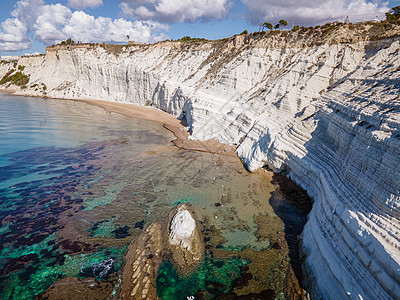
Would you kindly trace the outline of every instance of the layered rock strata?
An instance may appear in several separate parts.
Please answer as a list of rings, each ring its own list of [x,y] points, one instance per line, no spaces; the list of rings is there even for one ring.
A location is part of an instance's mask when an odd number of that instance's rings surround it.
[[[120,298],[125,299],[158,299],[155,283],[158,274],[158,270],[162,260],[162,254],[164,247],[164,233],[163,226],[158,223],[153,223],[134,241],[129,246],[123,273],[123,280],[121,284]]]
[[[22,94],[63,98],[84,98],[152,105],[186,120],[193,139],[216,139],[223,143],[239,145],[236,152],[250,171],[266,166],[277,172],[282,172],[304,188],[315,201],[303,234],[302,250],[305,256],[306,280],[314,298],[335,299],[390,299],[400,297],[400,90],[399,28],[380,23],[374,25],[342,26],[254,36],[250,35],[237,36],[224,40],[201,43],[163,43],[125,47],[106,45],[57,46],[48,48],[45,56],[23,57],[15,64],[24,66],[23,72],[30,75],[29,84],[17,91]],[[16,66],[11,63],[1,63],[0,78]]]
[[[204,255],[204,248],[199,228],[189,209],[185,203],[171,213],[169,225],[162,222],[157,222],[152,224],[142,232],[142,234],[129,245],[123,272],[121,287],[119,297],[123,299],[158,299],[156,287],[156,280],[161,263],[166,257],[170,257],[177,270],[183,274],[192,270]]]

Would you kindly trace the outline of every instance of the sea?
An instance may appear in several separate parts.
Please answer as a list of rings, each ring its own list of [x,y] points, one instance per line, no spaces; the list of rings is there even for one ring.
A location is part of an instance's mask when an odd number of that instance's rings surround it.
[[[127,247],[150,224],[166,218],[178,204],[189,203],[201,224],[207,251],[201,264],[190,274],[180,275],[167,257],[162,264],[157,282],[157,294],[162,299],[186,299],[192,295],[201,295],[202,299],[237,296],[262,295],[266,299],[284,299],[301,291],[301,265],[298,236],[301,232],[311,205],[306,193],[283,177],[264,169],[254,173],[247,172],[238,158],[209,153],[178,149],[172,142],[175,136],[159,123],[121,115],[90,104],[77,101],[23,97],[0,94],[0,299],[33,299],[46,293],[52,285],[66,278],[92,279],[103,288],[97,294],[96,299],[110,299],[117,296]],[[78,288],[73,280],[63,288],[72,291]],[[54,299],[63,297],[53,293]]]

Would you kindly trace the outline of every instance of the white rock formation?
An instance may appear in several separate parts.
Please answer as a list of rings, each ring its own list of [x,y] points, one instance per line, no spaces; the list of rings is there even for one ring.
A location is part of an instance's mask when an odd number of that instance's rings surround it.
[[[169,243],[172,245],[177,246],[184,249],[192,254],[194,260],[199,260],[201,257],[201,253],[199,253],[198,236],[196,229],[196,223],[191,214],[186,208],[185,206],[181,206],[173,217],[170,223],[169,232]]]
[[[170,225],[169,242],[174,245],[179,245],[183,247],[188,249],[191,247],[190,242],[190,238],[194,231],[196,226],[195,221],[189,212],[185,209],[180,209],[175,215],[172,220]]]
[[[24,73],[31,75],[29,85],[18,93],[59,98],[84,98],[144,104],[150,100],[154,106],[177,116],[186,117],[194,140],[214,138],[229,144],[238,144],[237,153],[250,171],[267,165],[275,171],[284,173],[308,191],[314,202],[303,236],[302,249],[305,255],[306,282],[314,298],[335,299],[391,299],[400,297],[400,78],[399,38],[391,38],[372,41],[369,32],[375,32],[381,25],[375,28],[366,26],[358,31],[345,26],[330,34],[321,29],[309,32],[270,34],[264,37],[237,36],[231,39],[205,43],[161,43],[149,46],[116,47],[99,45],[59,46],[48,48],[46,56],[22,57],[18,63],[25,66]],[[11,63],[1,63],[0,77],[14,67]],[[384,34],[395,36],[388,28]],[[190,225],[182,232],[190,232]],[[190,218],[182,212],[181,217]]]

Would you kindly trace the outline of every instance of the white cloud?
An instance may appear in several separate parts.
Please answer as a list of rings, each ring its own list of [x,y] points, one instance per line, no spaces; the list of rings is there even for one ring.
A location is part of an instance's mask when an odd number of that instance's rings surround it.
[[[166,36],[162,34],[156,35],[153,34],[154,31],[163,30],[167,30],[166,26],[153,22],[141,22],[137,21],[133,23],[124,19],[114,19],[102,17],[95,18],[81,11],[76,11],[71,16],[71,17],[62,30],[64,35],[70,37],[75,41],[88,42],[95,41],[118,42],[127,42],[127,35],[129,35],[131,39],[143,42],[150,42],[166,38]]]
[[[369,20],[377,16],[382,17],[385,12],[388,11],[388,2],[384,2],[380,0],[371,1],[365,0],[332,0],[328,1],[320,0],[311,1],[307,0],[291,0],[287,1],[273,0],[241,0],[241,2],[247,6],[248,10],[247,16],[253,24],[257,24],[263,21],[276,22],[281,19],[285,19],[291,24],[293,23],[302,25],[303,24],[309,25],[331,20],[339,20],[349,15],[350,21],[363,20]]]
[[[68,0],[67,4],[69,7],[79,9],[83,9],[88,7],[93,8],[98,7],[103,5],[103,0]]]
[[[33,26],[35,38],[47,44],[49,44],[66,39],[66,37],[62,30],[63,27],[70,18],[72,13],[70,9],[60,4],[53,5],[45,5],[41,7],[40,13],[35,22]]]
[[[151,21],[140,21],[132,22],[121,18],[117,19],[113,19],[104,17],[96,17],[89,15],[82,11],[78,10],[73,12],[67,7],[59,3],[57,4],[48,5],[42,0],[22,0],[16,3],[14,11],[10,14],[15,18],[10,18],[4,21],[0,25],[0,50],[14,50],[29,49],[32,40],[28,37],[34,38],[47,45],[58,43],[68,38],[71,38],[76,41],[87,42],[107,42],[112,43],[127,42],[127,34],[132,39],[141,42],[152,42],[168,38],[162,31],[168,30],[168,26]],[[81,1],[87,3],[90,1]]]
[[[19,43],[13,42],[4,42],[0,41],[0,50],[3,51],[16,51],[28,49],[31,47],[31,42],[21,42],[23,43],[17,42]]]
[[[1,22],[1,27],[2,31],[0,33],[0,41],[5,42],[21,42],[25,40],[26,42],[26,35],[27,29],[25,25],[17,19],[13,18],[14,19],[8,19],[2,23]]]
[[[27,29],[25,25],[16,18],[11,18],[1,23],[0,28],[1,26],[0,35],[0,50],[11,50],[26,49],[30,47],[30,42],[26,35]]]
[[[43,6],[45,6],[45,2],[42,0],[21,0],[16,3],[15,8],[11,13],[13,17],[17,18],[28,27],[33,25],[36,21],[37,18],[40,14],[40,12]]]
[[[191,22],[200,19],[206,20],[209,19],[221,19],[225,18],[231,9],[233,4],[232,0],[149,0],[122,0],[120,5],[122,12],[126,15],[136,19],[147,20],[153,20],[170,23],[184,22],[187,21]]]

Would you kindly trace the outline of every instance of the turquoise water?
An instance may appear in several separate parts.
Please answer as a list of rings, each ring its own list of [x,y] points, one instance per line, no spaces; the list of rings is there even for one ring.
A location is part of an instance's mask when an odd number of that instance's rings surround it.
[[[115,113],[109,113],[98,107],[79,102],[49,99],[17,97],[0,94],[0,299],[32,299],[49,288],[54,282],[67,277],[94,278],[99,282],[112,282],[113,289],[104,290],[102,295],[104,299],[117,292],[127,246],[150,224],[168,217],[171,210],[180,203],[190,203],[200,223],[207,253],[205,259],[194,272],[183,278],[166,259],[161,266],[157,282],[157,292],[164,300],[197,294],[208,300],[221,295],[281,295],[288,283],[287,270],[290,266],[289,250],[284,241],[285,224],[276,215],[268,200],[276,189],[267,174],[250,174],[245,171],[238,158],[177,149],[171,142],[173,135],[157,123],[125,117]],[[78,288],[72,285],[64,287],[73,290]]]
[[[116,209],[108,215],[100,212],[85,215],[78,213],[111,204],[125,186],[127,182],[114,183],[115,178],[125,178],[126,174],[115,174],[123,165],[120,160],[124,160],[128,154],[140,154],[143,149],[157,148],[155,144],[168,144],[172,136],[157,125],[108,113],[97,107],[71,101],[59,101],[37,98],[29,98],[0,95],[0,220],[2,221],[0,229],[0,299],[32,299],[38,293],[43,291],[58,279],[70,276],[91,276],[101,279],[121,268],[124,251],[131,238],[130,228],[134,228],[134,224],[127,225]],[[141,140],[140,145],[133,142]]]
[[[214,259],[206,257],[201,265],[197,268],[196,272],[184,277],[181,277],[174,268],[172,263],[168,261],[163,262],[159,270],[159,274],[156,282],[158,291],[159,291],[158,295],[161,299],[170,300],[187,300],[187,297],[194,296],[199,297],[196,294],[202,291],[202,299],[211,299],[231,292],[235,280],[239,279],[242,272],[241,267],[245,267],[248,262],[244,260],[236,259]],[[185,294],[181,292],[185,290]]]

